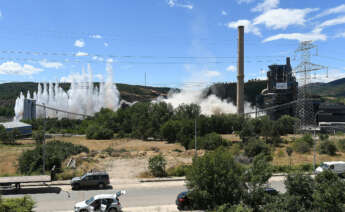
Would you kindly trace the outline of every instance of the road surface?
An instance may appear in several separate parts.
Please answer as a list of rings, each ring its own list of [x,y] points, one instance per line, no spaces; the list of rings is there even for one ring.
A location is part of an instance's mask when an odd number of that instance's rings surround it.
[[[19,197],[28,194],[35,200],[36,204],[35,212],[72,212],[75,203],[85,200],[97,194],[114,193],[119,190],[127,190],[127,195],[120,197],[120,201],[125,211],[137,212],[151,212],[155,211],[160,212],[170,212],[177,211],[175,204],[176,197],[179,192],[186,190],[185,183],[181,181],[179,182],[164,182],[140,183],[128,185],[118,185],[112,189],[104,190],[89,190],[71,191],[70,186],[50,187],[22,187],[18,194],[13,191],[4,192],[2,197]],[[285,192],[284,177],[274,177],[270,179],[270,186],[281,192]]]

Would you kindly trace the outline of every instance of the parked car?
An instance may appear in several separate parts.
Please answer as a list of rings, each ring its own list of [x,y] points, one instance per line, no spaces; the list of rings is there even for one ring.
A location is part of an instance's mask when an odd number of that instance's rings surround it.
[[[109,176],[106,172],[102,171],[98,171],[94,172],[89,172],[85,174],[81,177],[76,177],[71,180],[71,183],[72,189],[79,190],[77,189],[88,187],[96,187],[100,189],[104,189],[106,186],[110,184],[109,177]]]
[[[188,191],[184,191],[184,192],[179,193],[176,200],[176,203],[178,210],[185,210],[192,209],[191,201],[188,197]]]
[[[265,193],[272,195],[278,195],[279,193],[276,189],[268,187],[266,188],[265,189]]]
[[[319,167],[316,168],[315,173],[318,174],[326,170],[330,170],[336,174],[340,175],[344,175],[345,171],[345,162],[341,161],[334,161],[332,162],[325,162],[321,163]]]
[[[122,190],[123,191],[119,191],[115,194],[102,194],[94,196],[87,200],[80,202],[76,203],[75,207],[74,208],[74,212],[98,212],[96,211],[103,212],[122,212],[121,203],[120,205],[119,197],[122,195],[126,194],[126,191]]]

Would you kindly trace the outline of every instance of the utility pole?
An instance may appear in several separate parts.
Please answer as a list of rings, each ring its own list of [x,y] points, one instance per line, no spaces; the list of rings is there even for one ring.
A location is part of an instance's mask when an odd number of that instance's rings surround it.
[[[197,157],[197,121],[195,117],[195,157]]]
[[[45,172],[45,153],[46,155],[45,150],[45,141],[46,143],[45,139],[46,123],[46,107],[45,103],[43,103],[44,111],[44,117],[43,132],[43,136],[42,151],[42,162],[43,160],[42,165],[43,165],[42,169],[43,175]]]
[[[238,29],[238,54],[237,73],[238,71],[237,80],[237,114],[242,115],[244,114],[244,26],[239,26]]]

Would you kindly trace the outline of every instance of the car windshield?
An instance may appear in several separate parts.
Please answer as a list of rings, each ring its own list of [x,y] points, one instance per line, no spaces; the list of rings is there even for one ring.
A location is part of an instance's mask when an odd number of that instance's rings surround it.
[[[84,175],[80,177],[80,179],[84,179],[85,178],[87,174],[84,174]]]
[[[320,167],[324,169],[328,169],[329,167],[327,164],[321,163]]]
[[[94,201],[94,197],[89,198],[91,199],[86,200],[86,204],[88,205],[92,203]]]

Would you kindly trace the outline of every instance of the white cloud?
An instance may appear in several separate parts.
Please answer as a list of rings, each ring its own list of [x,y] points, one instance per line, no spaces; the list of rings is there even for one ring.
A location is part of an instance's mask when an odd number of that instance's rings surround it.
[[[263,24],[268,28],[277,29],[286,29],[288,26],[293,25],[304,25],[306,21],[305,17],[308,13],[319,10],[317,9],[313,9],[309,8],[303,9],[284,9],[278,8],[280,9],[273,9],[266,12],[265,12],[254,19],[254,25]]]
[[[235,72],[236,71],[236,67],[233,65],[229,65],[231,66],[228,66],[226,70],[231,72]]]
[[[106,42],[104,42],[104,46],[107,47],[110,45]]]
[[[206,70],[208,71],[204,71],[204,76],[208,78],[210,78],[217,77],[221,75],[218,71],[210,70]]]
[[[237,3],[240,4],[244,3],[248,4],[253,2],[254,1],[256,0],[237,0]]]
[[[113,63],[115,61],[111,58],[109,58],[105,61],[108,63]]]
[[[317,28],[322,29],[326,27],[328,27],[341,24],[345,24],[345,16],[340,16],[342,17],[339,17],[332,19],[326,21],[320,24]]]
[[[19,75],[31,75],[36,74],[43,71],[43,70],[39,68],[35,68],[34,66],[26,64],[22,65],[18,63],[12,61],[9,61],[5,62],[0,65],[0,74]]]
[[[345,13],[345,4],[341,4],[343,5],[340,5],[336,7],[328,9],[318,15],[311,19],[315,19],[319,18],[333,14]]]
[[[313,74],[311,81],[314,82],[323,82],[325,83],[333,81],[338,79],[345,78],[345,71],[337,69],[332,69],[328,71],[328,74],[324,71],[315,75]]]
[[[39,63],[42,67],[47,68],[53,68],[58,69],[62,67],[63,65],[62,63],[56,62],[50,62],[45,59],[40,61],[39,62]]]
[[[280,2],[280,0],[264,0],[263,2],[259,3],[256,7],[252,9],[252,11],[257,12],[267,11],[272,9],[277,8]]]
[[[249,20],[239,20],[237,21],[228,23],[227,26],[230,28],[237,29],[238,26],[244,26],[244,29],[245,33],[252,33],[256,35],[261,36],[261,33],[258,27],[254,26]]]
[[[75,56],[88,56],[88,53],[84,52],[78,51]]]
[[[85,42],[82,40],[76,40],[74,44],[74,46],[81,48],[85,46]]]
[[[104,58],[99,56],[93,56],[92,59],[95,60],[100,61],[100,62],[104,61]]]
[[[227,12],[223,10],[222,9],[221,13],[223,16],[227,16]]]
[[[339,33],[334,37],[337,38],[341,38],[339,37],[345,38],[345,32],[341,32],[343,33]]]
[[[302,41],[306,41],[310,40],[315,41],[320,40],[325,41],[327,38],[327,36],[323,34],[319,33],[322,31],[314,31],[310,33],[297,33],[281,34],[275,35],[267,38],[262,42],[268,42],[281,39],[294,40]]]
[[[170,8],[171,7],[179,7],[188,9],[192,10],[194,6],[189,2],[181,3],[177,2],[180,0],[168,0],[167,2]]]
[[[88,37],[95,39],[102,39],[102,36],[98,34],[93,34],[95,35],[91,35]]]

